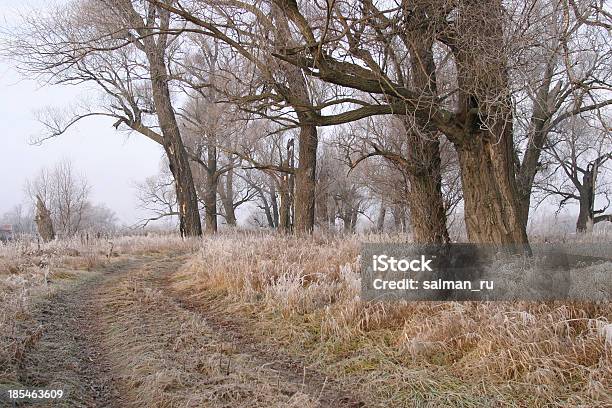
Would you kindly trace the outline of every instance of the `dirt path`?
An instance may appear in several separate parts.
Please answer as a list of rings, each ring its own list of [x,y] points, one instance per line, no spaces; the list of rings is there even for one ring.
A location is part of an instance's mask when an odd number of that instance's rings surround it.
[[[231,315],[221,313],[209,307],[206,303],[198,302],[186,298],[171,288],[168,274],[164,273],[151,274],[149,281],[158,288],[162,288],[167,295],[182,308],[205,317],[207,323],[214,331],[217,337],[232,347],[238,349],[247,354],[259,367],[265,367],[275,373],[284,381],[299,387],[300,391],[316,396],[317,401],[320,406],[331,407],[349,407],[354,408],[366,406],[354,393],[343,388],[339,382],[309,367],[306,362],[280,351],[273,345],[262,343],[251,335],[241,322],[234,320]]]
[[[35,317],[23,331],[37,331],[37,340],[26,352],[19,369],[19,379],[24,386],[35,388],[61,388],[67,392],[67,398],[59,402],[43,404],[35,406],[95,407],[268,407],[293,406],[302,408],[313,407],[359,407],[365,405],[337,382],[305,368],[299,359],[275,351],[273,346],[259,343],[246,335],[237,325],[200,305],[193,305],[169,289],[166,278],[185,261],[181,255],[169,257],[142,257],[122,260],[89,277],[68,286],[54,295],[36,304],[33,313]]]
[[[96,323],[101,308],[97,291],[101,286],[126,274],[138,267],[143,260],[125,260],[112,265],[99,272],[66,287],[53,295],[38,302],[32,312],[34,322],[30,321],[24,331],[36,331],[38,339],[25,353],[18,372],[20,383],[28,388],[62,389],[66,394],[66,399],[55,403],[39,404],[35,406],[114,407],[122,407],[121,398],[112,379],[111,367],[100,349],[99,328]],[[16,406],[28,406],[27,402]]]

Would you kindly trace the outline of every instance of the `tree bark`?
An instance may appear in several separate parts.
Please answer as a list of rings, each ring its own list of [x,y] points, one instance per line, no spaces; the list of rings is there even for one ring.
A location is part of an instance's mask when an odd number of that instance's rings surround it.
[[[343,232],[346,234],[352,233],[352,222],[351,224],[352,218],[351,213],[341,213],[343,214],[339,217],[342,219],[343,223]]]
[[[592,231],[594,223],[594,216],[591,210],[591,204],[587,197],[583,198],[583,195],[581,194],[579,202],[579,213],[576,224],[576,233],[587,233]]]
[[[512,114],[507,63],[507,56],[499,52],[499,45],[504,43],[503,23],[504,12],[501,0],[490,2],[465,2],[463,10],[465,22],[454,49],[457,65],[459,92],[459,118],[463,124],[464,135],[450,137],[458,152],[465,205],[465,221],[470,242],[507,246],[516,252],[530,252],[525,225],[519,209],[518,192],[515,176],[515,163]]]
[[[287,81],[279,90],[295,111],[298,119],[300,129],[298,145],[299,153],[298,164],[295,174],[295,194],[292,188],[290,192],[294,211],[294,230],[298,233],[310,233],[314,230],[315,218],[315,195],[318,135],[316,126],[312,125],[309,118],[313,105],[307,83],[301,69],[289,64],[283,63],[282,69]],[[292,42],[292,34],[286,14],[287,10],[286,5],[281,2],[275,4],[272,9],[275,17],[277,32],[275,45],[280,48],[287,48],[288,41]]]
[[[595,202],[595,182],[597,175],[598,166],[590,163],[583,175],[581,184],[576,186],[579,193],[579,213],[576,225],[576,232],[581,233],[591,232],[593,228],[595,216],[595,210],[594,206]]]
[[[227,225],[234,227],[237,225],[237,221],[235,213],[234,203],[233,201],[234,197],[233,184],[233,170],[231,169],[227,171],[224,179],[224,183],[219,187],[219,193],[221,201],[223,206],[225,218]]]
[[[279,225],[279,209],[276,192],[276,187],[273,181],[270,184],[270,190],[269,194],[270,200],[270,204],[272,211],[272,222],[271,227],[278,227]]]
[[[379,212],[377,220],[377,231],[379,232],[383,232],[384,230],[385,219],[386,213],[387,210],[385,205],[381,202],[381,205],[379,209]]]
[[[432,129],[428,122],[418,119],[404,116],[404,124],[406,131],[408,151],[406,175],[409,183],[408,196],[413,237],[415,243],[432,244],[444,244],[450,241],[449,235],[446,224],[446,213],[442,191],[441,161],[439,135],[436,129]],[[411,66],[412,81],[414,88],[423,94],[437,96],[437,87],[436,68],[433,55],[433,35],[420,27],[415,27],[412,32],[414,39],[407,42],[412,53]],[[425,16],[427,10],[417,6],[415,12]]]
[[[356,209],[352,211],[351,222],[351,231],[353,234],[356,230],[356,227],[358,219],[359,212]]]
[[[470,242],[479,243],[489,243],[505,245],[518,244],[523,245],[528,243],[525,227],[519,211],[516,187],[514,183],[514,176],[512,172],[511,139],[506,135],[499,141],[484,140],[476,135],[470,135],[471,142],[458,147],[460,166],[465,205],[465,218],[468,235]]]
[[[197,196],[187,153],[182,140],[175,114],[172,106],[170,93],[168,85],[168,77],[163,54],[148,47],[147,54],[150,66],[153,98],[158,119],[163,136],[163,146],[169,161],[169,167],[175,181],[176,191],[180,222],[180,230],[181,236],[202,236],[202,231]]]
[[[318,136],[316,127],[311,125],[300,125],[299,144],[299,156],[298,165],[295,174],[295,197],[294,201],[295,209],[295,230],[299,233],[309,233],[313,231],[315,219],[315,200]]]
[[[274,228],[276,227],[272,213],[270,206],[267,199],[266,198],[262,191],[260,195],[260,199],[262,200],[262,204],[261,206],[263,209],[266,216],[266,220],[270,228]]]
[[[288,175],[283,175],[279,189],[280,201],[279,216],[279,220],[278,227],[280,231],[287,232],[291,231],[291,213],[290,193],[288,190]]]
[[[219,176],[217,172],[217,156],[216,147],[213,142],[209,142],[207,148],[206,187],[204,193],[205,217],[205,230],[207,234],[214,234],[218,232],[217,211],[217,195]]]
[[[408,203],[410,211],[410,218],[414,242],[425,244],[444,244],[450,241],[449,235],[446,224],[446,213],[442,191],[441,163],[438,137],[432,133],[428,135],[422,133],[420,134],[407,130],[408,146],[408,165],[406,169],[406,176],[409,184],[408,189]]]
[[[36,205],[36,214],[35,221],[37,226],[38,232],[44,243],[49,242],[55,239],[55,233],[51,216],[51,212],[49,211],[41,197],[38,194],[36,197],[37,202]]]

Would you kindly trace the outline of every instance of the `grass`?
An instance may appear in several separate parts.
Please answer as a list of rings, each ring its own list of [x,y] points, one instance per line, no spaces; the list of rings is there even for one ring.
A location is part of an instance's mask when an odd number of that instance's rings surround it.
[[[16,368],[25,354],[40,338],[40,330],[30,327],[24,330],[31,318],[33,303],[42,298],[47,298],[67,283],[89,275],[100,268],[114,261],[120,255],[136,255],[148,253],[156,253],[189,251],[200,244],[197,240],[184,240],[176,236],[129,236],[116,238],[111,241],[103,239],[95,239],[85,242],[78,238],[53,241],[44,245],[33,241],[15,241],[4,244],[0,243],[0,384],[18,383]]]
[[[159,268],[171,268],[171,289],[188,302],[207,308],[202,314],[182,308],[165,288],[147,281],[154,271],[144,270],[122,281],[109,292],[99,329],[104,332],[101,340],[131,400],[146,406],[317,406],[316,401],[290,384],[284,384],[236,343],[221,339],[206,322],[206,314],[233,324],[254,346],[296,357],[326,377],[337,379],[345,389],[359,396],[368,406],[479,407],[610,406],[612,383],[612,307],[611,303],[537,302],[365,302],[360,299],[359,242],[403,242],[406,236],[338,236],[316,234],[309,238],[251,232],[232,232],[202,239],[183,240],[175,236],[123,237],[84,243],[79,240],[56,241],[45,245],[22,241],[0,246],[0,384],[18,383],[15,373],[20,361],[39,340],[42,332],[23,323],[31,319],[33,302],[126,256],[151,255],[160,262],[178,253],[189,254],[183,267],[168,264]],[[599,268],[606,274],[610,269],[610,262],[584,268]],[[225,362],[231,360],[231,371],[226,373]]]
[[[121,376],[122,394],[127,401],[124,406],[169,407],[190,407],[213,406],[236,407],[265,407],[276,406],[310,408],[318,406],[311,397],[288,385],[271,370],[259,366],[250,356],[230,347],[219,338],[200,315],[181,308],[174,300],[155,287],[149,280],[150,275],[155,273],[156,265],[152,263],[124,281],[109,294],[104,304],[104,318],[100,323],[105,333],[103,337],[115,370]]]
[[[381,406],[414,406],[415,401],[432,406],[604,406],[611,402],[608,390],[612,388],[612,307],[610,303],[456,302],[368,303],[360,300],[359,247],[358,237],[326,237],[300,238],[270,235],[228,235],[205,240],[199,252],[174,278],[174,286],[194,299],[215,304],[220,313],[231,314],[232,319],[244,319],[244,326],[253,328],[252,335],[303,356],[320,370],[344,380],[371,397],[370,401]],[[610,262],[601,267],[610,269]],[[366,239],[381,240],[375,236]]]

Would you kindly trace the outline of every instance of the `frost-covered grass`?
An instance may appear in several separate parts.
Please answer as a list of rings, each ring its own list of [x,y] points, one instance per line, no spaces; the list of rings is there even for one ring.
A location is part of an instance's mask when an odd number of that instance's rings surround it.
[[[15,372],[14,367],[40,335],[41,331],[37,329],[24,331],[21,327],[31,316],[32,303],[42,296],[48,296],[64,284],[79,278],[113,261],[120,255],[135,255],[151,253],[178,252],[190,251],[199,244],[200,240],[184,240],[174,235],[166,236],[128,236],[109,239],[97,239],[83,240],[79,238],[56,240],[44,245],[32,240],[16,241],[0,244],[0,384],[16,380],[8,372]]]
[[[359,240],[388,241],[389,237],[368,236],[299,238],[273,235],[229,235],[205,239],[200,250],[174,279],[176,288],[201,301],[214,304],[233,318],[245,320],[244,327],[251,327],[252,333],[306,358],[320,370],[342,378],[384,406],[416,406],[416,401],[434,406],[603,406],[611,402],[609,391],[612,387],[612,305],[608,303],[546,302],[399,302],[393,303],[365,302],[360,300]],[[612,268],[612,263],[601,263],[598,268]]]
[[[257,341],[304,359],[320,372],[340,380],[357,393],[365,395],[369,406],[605,406],[612,403],[608,390],[612,388],[612,307],[611,303],[548,302],[399,302],[393,303],[365,302],[360,299],[359,242],[406,242],[406,236],[384,235],[349,236],[318,234],[306,238],[255,232],[243,233],[235,231],[201,239],[186,240],[170,235],[123,237],[82,242],[78,239],[58,241],[39,246],[32,242],[17,242],[0,246],[0,383],[10,381],[3,368],[14,366],[41,333],[19,330],[20,322],[28,319],[32,298],[53,291],[56,284],[76,279],[122,255],[149,254],[171,254],[195,251],[186,265],[173,275],[173,287],[195,302],[203,302],[238,325]],[[593,248],[612,239],[607,235],[565,241],[567,245],[589,244]],[[607,274],[612,266],[612,262],[602,262],[572,271],[575,276],[588,267]]]

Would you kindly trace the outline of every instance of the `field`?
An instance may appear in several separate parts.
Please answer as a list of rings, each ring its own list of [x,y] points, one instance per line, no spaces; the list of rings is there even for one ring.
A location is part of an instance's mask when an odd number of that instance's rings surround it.
[[[384,242],[404,239],[400,236],[348,236],[316,235],[305,239],[273,234],[228,232],[201,240],[183,240],[173,236],[127,237],[92,242],[60,241],[39,247],[34,243],[17,242],[0,247],[0,388],[58,388],[66,390],[65,406],[136,407],[223,407],[316,406],[379,407],[610,406],[612,402],[612,304],[564,302],[365,302],[360,300],[359,242]],[[610,271],[612,262],[603,261],[587,267]]]

